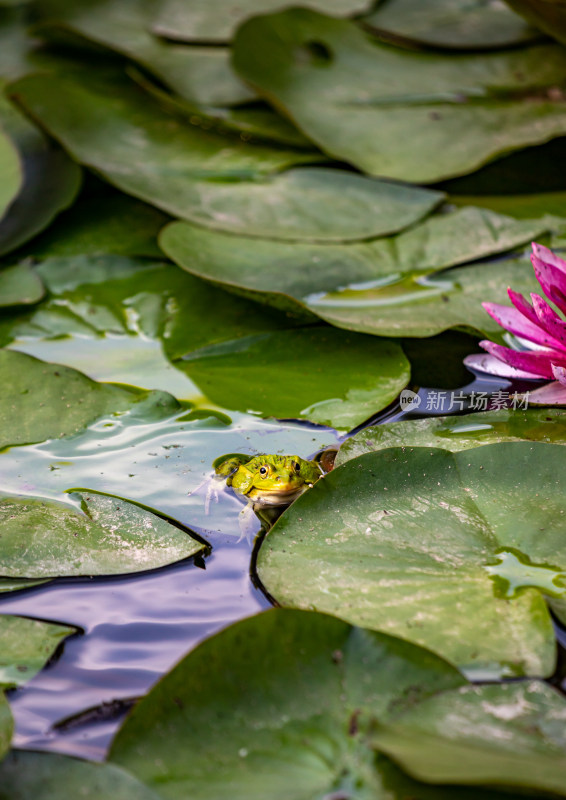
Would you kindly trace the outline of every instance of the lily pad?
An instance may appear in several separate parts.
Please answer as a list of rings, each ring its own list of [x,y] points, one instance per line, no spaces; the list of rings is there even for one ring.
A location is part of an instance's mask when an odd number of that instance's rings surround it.
[[[5,307],[23,305],[32,305],[37,303],[43,298],[45,291],[40,278],[29,264],[22,263],[0,271],[0,308]]]
[[[269,594],[283,605],[316,609],[371,628],[398,635],[441,654],[475,678],[527,675],[549,676],[554,670],[555,646],[552,624],[542,594],[562,598],[566,591],[561,576],[566,564],[563,524],[566,508],[562,486],[566,480],[562,447],[534,442],[507,442],[455,453],[444,450],[393,448],[361,456],[332,471],[292,505],[271,530],[260,550],[257,562],[258,575]]]
[[[389,0],[362,19],[364,24],[378,31],[429,46],[441,48],[483,50],[524,44],[540,38],[540,32],[526,24],[524,20],[512,12],[503,0],[433,0],[429,0],[424,4],[418,0]]]
[[[353,428],[392,402],[409,380],[410,368],[401,348],[397,343],[342,331],[327,327],[299,329],[253,336],[194,352],[183,360],[182,366],[207,397],[220,406],[282,418],[300,418],[342,429]]]
[[[417,714],[420,707],[436,701],[457,704],[464,692],[461,675],[430,653],[399,639],[351,627],[332,617],[276,608],[236,624],[200,645],[169,673],[135,708],[115,738],[109,757],[168,800],[187,798],[214,800],[257,800],[261,798],[361,800],[474,800],[478,790],[425,785],[412,780],[382,754],[373,752],[374,732],[404,712]],[[552,752],[538,759],[536,735],[523,735],[524,759],[539,769],[547,759],[555,775],[560,764],[560,755]],[[462,720],[472,735],[482,735],[497,748],[497,740],[476,723],[473,706]],[[539,705],[539,724],[552,724],[552,711],[564,712],[566,704],[558,698],[553,707]],[[508,795],[482,789],[482,799],[500,800]],[[503,703],[507,694],[491,686],[494,704]]]
[[[109,757],[166,798],[253,800],[278,797],[292,799],[328,796],[349,796],[355,785],[357,797],[403,797],[386,759],[376,759],[367,745],[367,728],[373,714],[385,715],[390,707],[460,685],[463,678],[439,659],[404,642],[378,634],[355,629],[330,617],[277,609],[243,621],[207,640],[188,656],[138,704],[114,740]],[[385,788],[388,773],[393,779],[388,796]],[[418,790],[409,795],[420,797]]]
[[[292,9],[276,14],[254,18],[242,24],[234,41],[234,64],[238,73],[272,103],[285,110],[302,131],[332,157],[349,162],[366,173],[420,183],[430,183],[468,173],[499,156],[529,145],[539,144],[566,133],[566,111],[561,93],[556,97],[556,88],[566,80],[566,53],[554,44],[485,54],[461,55],[456,59],[449,54],[413,52],[374,41],[352,22],[340,20],[304,9]]]
[[[105,414],[116,415],[131,408],[145,396],[117,387],[97,384],[78,371],[55,364],[46,363],[25,354],[0,349],[0,383],[4,388],[3,400],[0,410],[0,448],[45,440],[75,433]],[[159,395],[156,399],[159,403],[179,408],[175,400],[167,395]]]
[[[294,186],[295,177],[281,176],[266,180],[270,192],[278,193],[275,184],[282,182],[284,201],[269,214],[265,209],[265,190],[261,192],[261,178],[290,165],[321,160],[319,155],[308,151],[277,148],[203,130],[166,113],[139,89],[114,74],[112,79],[91,72],[79,81],[76,76],[41,75],[29,76],[11,86],[20,102],[80,161],[93,168],[117,187],[172,214],[223,230],[257,233],[261,223],[263,232],[292,238],[300,225],[295,218],[305,210],[294,194],[304,191],[304,183]],[[319,188],[316,197],[320,203],[325,184],[335,200],[337,190],[350,193],[351,201],[350,219],[357,213],[373,220],[367,227],[375,226],[376,196],[381,207],[382,198],[377,184],[364,177],[337,171],[331,182],[326,174],[309,178]],[[416,219],[438,202],[438,194],[428,194],[415,214]],[[321,221],[315,216],[310,239],[319,237]],[[104,130],[99,124],[100,118],[105,120]]]
[[[3,217],[12,202],[19,192],[22,184],[22,170],[17,149],[5,132],[0,129],[0,170],[3,177],[2,183],[0,187],[0,218]]]
[[[482,411],[461,416],[444,416],[391,423],[369,428],[360,432],[343,443],[336,457],[335,467],[363,454],[391,447],[434,447],[456,452],[499,442],[518,441],[532,441],[566,445],[566,411],[555,409],[539,409],[516,410],[503,408],[495,411]]]
[[[31,679],[40,670],[53,654],[64,638],[77,632],[75,628],[68,627],[15,616],[0,615],[0,689],[14,688],[21,685]]]
[[[566,767],[566,704],[562,695],[546,684],[532,681],[499,686],[465,687],[426,699],[415,708],[409,709],[390,724],[379,726],[372,739],[375,745],[389,754],[413,776],[426,781],[438,783],[525,787],[565,795],[564,774]]]
[[[487,296],[495,300],[494,292],[500,295],[511,282],[512,267],[502,261],[500,266],[478,264],[458,270],[437,274],[435,270],[480,258],[509,249],[536,237],[546,226],[546,221],[520,221],[478,208],[469,207],[432,216],[420,224],[394,237],[343,245],[335,244],[278,243],[267,239],[237,238],[179,222],[170,223],[160,235],[159,242],[166,254],[182,267],[197,276],[235,290],[247,292],[256,300],[296,311],[305,308],[334,325],[380,335],[429,336],[456,325],[477,323],[480,330],[497,328],[480,305]],[[531,267],[528,273],[528,287],[537,285]],[[522,266],[513,270],[521,275],[521,283],[525,283]]]
[[[177,527],[138,506],[116,497],[85,491],[68,495],[75,507],[36,498],[0,497],[0,525],[2,532],[0,543],[0,575],[7,577],[37,578],[88,575],[110,575],[138,572],[170,564],[201,552],[206,546]]]
[[[0,197],[0,206],[4,206],[4,215],[0,220],[0,255],[16,248],[49,225],[56,215],[74,201],[81,182],[81,170],[61,149],[50,141],[6,100],[0,96],[0,125],[5,135],[9,137],[21,163],[22,183],[7,210]],[[13,164],[9,163],[7,167],[7,188],[8,196],[13,194]],[[3,162],[9,155],[4,154]]]
[[[159,800],[160,796],[152,791],[127,772],[114,765],[93,763],[51,753],[12,751],[0,765],[0,781],[6,797],[15,798],[19,800],[65,800],[79,796],[85,800],[107,800],[111,797],[115,800]]]
[[[60,31],[73,33],[95,43],[109,48],[135,61],[185,99],[208,105],[234,105],[254,99],[255,95],[234,73],[230,64],[230,54],[226,48],[192,47],[170,43],[151,34],[150,30],[152,5],[140,0],[91,0],[70,4],[64,0],[49,0],[43,7],[44,25],[38,30],[46,36]]]
[[[286,6],[285,0],[239,0],[235,2],[227,3],[223,0],[194,0],[189,4],[180,0],[163,0],[159,6],[159,11],[152,27],[154,32],[161,36],[176,40],[225,43],[231,40],[239,24],[249,17],[274,11]],[[371,0],[304,0],[300,5],[337,16],[348,16],[365,11],[372,5]]]

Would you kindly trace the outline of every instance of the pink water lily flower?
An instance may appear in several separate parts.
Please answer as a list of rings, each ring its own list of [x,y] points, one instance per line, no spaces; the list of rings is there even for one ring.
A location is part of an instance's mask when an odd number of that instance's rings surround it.
[[[488,302],[481,304],[496,322],[508,331],[531,345],[528,350],[515,350],[487,340],[481,341],[480,345],[489,355],[485,356],[476,355],[465,358],[465,365],[504,377],[553,380],[557,383],[545,388],[546,398],[540,402],[566,403],[566,320],[559,315],[540,294],[531,293],[532,304],[522,295],[509,288],[508,293],[513,307]],[[536,276],[545,295],[566,317],[566,262],[544,246],[534,243],[531,258]]]

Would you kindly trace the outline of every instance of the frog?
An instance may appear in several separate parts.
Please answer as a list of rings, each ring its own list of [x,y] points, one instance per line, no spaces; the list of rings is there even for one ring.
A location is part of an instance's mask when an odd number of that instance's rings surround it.
[[[217,476],[225,477],[227,485],[237,494],[252,504],[256,513],[259,509],[287,506],[315,484],[323,474],[323,470],[317,461],[307,460],[295,455],[279,455],[261,454],[254,456],[239,454],[230,454],[215,461],[213,465]]]

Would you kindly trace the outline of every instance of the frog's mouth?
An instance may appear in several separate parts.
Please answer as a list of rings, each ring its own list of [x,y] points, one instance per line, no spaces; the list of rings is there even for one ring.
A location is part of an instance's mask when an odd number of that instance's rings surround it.
[[[284,484],[274,489],[266,489],[254,488],[246,496],[256,504],[263,506],[275,506],[288,505],[308,489],[311,485],[306,483],[298,486],[291,484]]]

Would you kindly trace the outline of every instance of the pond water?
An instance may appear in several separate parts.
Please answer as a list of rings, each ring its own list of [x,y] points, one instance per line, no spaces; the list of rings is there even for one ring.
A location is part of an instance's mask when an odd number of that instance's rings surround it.
[[[87,579],[60,579],[32,589],[0,595],[0,612],[74,624],[81,632],[66,641],[59,655],[31,682],[8,694],[16,724],[15,747],[61,752],[95,760],[103,758],[118,725],[134,699],[143,694],[184,655],[200,641],[238,619],[254,614],[270,605],[250,577],[250,560],[259,521],[242,516],[242,504],[222,484],[210,486],[210,464],[215,457],[226,452],[296,453],[306,458],[341,439],[333,429],[290,421],[263,420],[248,415],[216,411],[192,413],[184,411],[152,423],[132,413],[116,418],[104,419],[74,437],[12,449],[0,455],[0,477],[5,492],[61,499],[61,491],[79,486],[109,492],[138,501],[194,531],[211,545],[210,554],[154,571],[124,577]],[[402,411],[397,403],[370,421],[374,423],[428,415],[423,401],[419,414]],[[460,391],[490,391],[509,386],[508,381],[490,379],[473,383]]]

